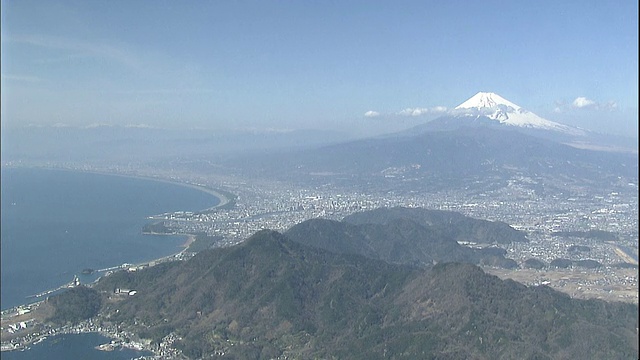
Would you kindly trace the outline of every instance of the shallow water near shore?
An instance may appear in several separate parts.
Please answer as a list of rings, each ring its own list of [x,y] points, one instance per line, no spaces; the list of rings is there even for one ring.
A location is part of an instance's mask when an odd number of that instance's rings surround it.
[[[16,351],[2,352],[2,360],[9,360],[50,359],[94,359],[98,360],[102,359],[125,360],[136,358],[142,356],[148,356],[153,354],[147,351],[139,351],[131,349],[116,349],[112,351],[103,351],[95,349],[95,347],[110,342],[110,339],[97,333],[88,333],[84,334],[68,334],[52,336],[41,342],[30,346],[28,351]]]
[[[128,263],[136,263],[162,257],[180,251],[185,240],[182,236],[142,235],[142,227],[149,222],[148,216],[174,211],[196,211],[215,206],[220,200],[212,195],[193,188],[152,180],[67,171],[2,167],[1,219],[1,305],[3,310],[14,306],[39,300],[28,296],[69,283],[76,274],[83,281],[90,281],[93,277],[80,274],[84,268],[100,269]]]

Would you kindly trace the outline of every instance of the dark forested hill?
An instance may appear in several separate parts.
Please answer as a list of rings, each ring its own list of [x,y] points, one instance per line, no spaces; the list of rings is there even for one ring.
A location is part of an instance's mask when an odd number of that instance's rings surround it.
[[[490,221],[472,218],[456,212],[450,211],[431,210],[422,208],[413,208],[396,207],[392,208],[381,208],[365,212],[355,213],[344,218],[345,222],[356,224],[386,224],[397,219],[408,219],[439,232],[458,241],[467,241],[488,244],[494,243],[501,244],[507,244],[513,242],[527,242],[526,234],[513,228],[504,222],[496,221]]]
[[[136,289],[138,294],[117,302],[105,301],[101,313],[134,329],[144,337],[157,340],[172,331],[182,339],[175,344],[192,358],[268,359],[272,358],[409,359],[427,358],[448,359],[570,359],[578,358],[635,359],[638,355],[637,336],[638,306],[629,304],[574,300],[547,287],[528,287],[512,281],[503,281],[473,265],[455,263],[439,264],[428,270],[390,264],[356,255],[338,254],[300,244],[279,233],[265,230],[257,233],[242,244],[229,248],[202,251],[188,261],[165,264],[135,272],[119,271],[101,280],[95,287],[106,295],[116,288]]]
[[[462,262],[476,264],[489,264],[509,268],[518,266],[515,261],[504,258],[504,251],[493,252],[474,249],[460,245],[452,238],[440,231],[419,224],[411,220],[399,218],[384,224],[354,224],[329,220],[317,219],[309,220],[292,227],[285,234],[294,241],[338,253],[362,255],[374,259],[379,259],[392,263],[427,267],[439,262]]]
[[[457,241],[464,241],[487,244],[496,243],[504,244],[515,241],[527,241],[525,233],[514,229],[505,223],[474,219],[455,212],[410,208],[397,207],[378,209],[354,214],[346,217],[342,222],[318,219],[309,220],[291,227],[285,234],[294,241],[338,253],[356,254],[393,263],[426,267],[439,262],[461,262],[511,268],[517,267],[517,262],[503,257],[507,252],[499,248],[474,249],[460,245]]]

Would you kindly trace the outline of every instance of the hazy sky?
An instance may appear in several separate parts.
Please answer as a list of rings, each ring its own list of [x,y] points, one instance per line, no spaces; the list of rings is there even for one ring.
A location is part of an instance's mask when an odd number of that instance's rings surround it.
[[[242,128],[347,128],[387,122],[403,123],[425,121],[461,103],[479,91],[491,91],[550,120],[613,133],[637,133],[638,120],[638,1],[233,1],[2,1],[2,121],[4,125],[49,124],[59,123],[82,126],[94,124],[143,124],[156,127]]]

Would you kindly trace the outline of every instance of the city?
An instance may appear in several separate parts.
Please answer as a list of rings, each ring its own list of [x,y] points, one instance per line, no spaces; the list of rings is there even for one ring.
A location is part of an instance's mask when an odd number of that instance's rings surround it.
[[[173,170],[171,175],[155,170],[149,173],[139,171],[138,176],[159,177],[210,189],[223,189],[234,195],[234,206],[197,213],[160,214],[150,217],[155,221],[161,221],[166,227],[183,234],[200,233],[219,236],[222,240],[217,246],[229,246],[243,241],[257,231],[264,229],[283,231],[300,222],[314,218],[339,220],[355,212],[385,207],[419,207],[436,210],[455,211],[474,218],[504,222],[526,233],[529,243],[514,242],[505,247],[510,258],[518,262],[520,268],[504,273],[489,268],[502,277],[522,276],[521,281],[528,285],[539,284],[547,278],[558,278],[558,282],[550,282],[550,286],[578,297],[592,297],[638,303],[637,279],[638,249],[638,183],[621,180],[612,187],[599,190],[563,184],[563,191],[539,195],[531,187],[537,181],[526,177],[509,179],[508,186],[487,191],[469,190],[451,190],[429,193],[418,193],[409,189],[401,194],[381,191],[356,190],[325,184],[311,188],[274,181],[241,179],[231,176],[203,176],[187,172],[177,175]],[[540,270],[527,269],[522,263],[531,258],[550,264],[554,259],[595,260],[602,266],[590,269],[573,266],[571,270],[559,268]],[[557,236],[557,232],[598,230],[611,233],[612,238],[603,240],[571,236]],[[583,280],[559,280],[567,277],[566,271]],[[585,246],[589,251],[574,251],[571,246]],[[599,291],[577,291],[577,287],[595,289]],[[617,266],[623,263],[631,263],[634,267]],[[485,246],[489,244],[470,244],[474,246]],[[566,283],[576,283],[575,289]],[[611,291],[613,286],[619,291]]]
[[[84,167],[78,170],[151,178],[199,188],[217,195],[221,201],[218,207],[199,212],[179,212],[149,215],[149,221],[164,226],[175,234],[207,234],[219,240],[214,247],[231,246],[240,243],[259,230],[268,229],[283,231],[300,222],[314,218],[339,220],[355,212],[371,210],[382,207],[415,207],[458,212],[474,218],[506,222],[514,228],[526,232],[528,241],[501,245],[507,252],[507,257],[516,261],[520,267],[513,269],[482,267],[487,272],[505,279],[510,278],[530,286],[546,285],[577,298],[591,298],[638,303],[637,252],[632,251],[638,247],[638,212],[637,183],[623,181],[614,188],[595,193],[578,187],[568,189],[565,196],[556,194],[540,196],[530,189],[531,178],[512,178],[506,187],[485,191],[450,190],[430,193],[406,192],[411,195],[359,191],[326,185],[310,188],[266,180],[250,181],[229,176],[204,176],[191,173],[180,174],[152,171],[127,171]],[[118,340],[100,347],[105,351],[120,346],[148,350],[151,345],[137,342],[103,318],[57,329],[40,323],[34,315],[43,302],[38,302],[2,312],[2,350],[19,349],[42,340],[46,336],[68,333],[97,332]],[[112,268],[133,271],[162,262],[188,259],[194,254],[184,250],[177,254],[142,264],[126,264]],[[560,236],[558,232],[585,231],[594,229],[610,233],[613,237],[605,240],[573,236]],[[171,338],[152,348],[156,355],[179,358],[179,353],[170,347]],[[550,266],[556,258],[574,261],[573,265],[565,268]],[[530,259],[535,259],[546,265],[542,268],[532,268],[525,263]],[[598,264],[590,268],[575,266],[582,260],[594,261]],[[497,246],[493,244],[464,243],[473,247]]]

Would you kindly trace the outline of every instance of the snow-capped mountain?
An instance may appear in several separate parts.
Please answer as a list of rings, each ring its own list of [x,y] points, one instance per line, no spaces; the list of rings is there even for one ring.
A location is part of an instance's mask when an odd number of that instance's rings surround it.
[[[488,92],[479,92],[442,116],[399,132],[390,134],[387,136],[412,136],[440,131],[455,131],[461,129],[476,129],[489,128],[509,130],[571,146],[577,148],[605,151],[628,152],[637,154],[637,140],[616,136],[597,133],[592,131],[555,122],[545,119],[494,93]]]
[[[584,130],[547,120],[505,99],[497,94],[489,92],[478,92],[478,93],[456,107],[451,113],[456,116],[462,116],[485,117],[499,122],[502,124],[527,128],[556,131],[572,135],[585,135]]]

